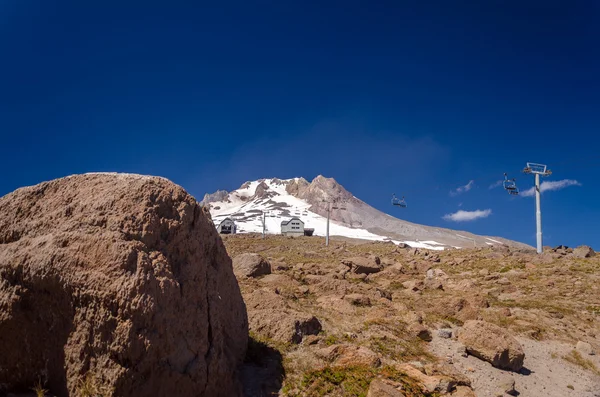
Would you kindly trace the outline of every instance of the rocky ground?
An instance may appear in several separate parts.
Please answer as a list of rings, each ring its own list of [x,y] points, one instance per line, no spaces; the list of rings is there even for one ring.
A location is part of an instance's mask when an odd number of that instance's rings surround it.
[[[398,247],[392,244],[333,240],[328,248],[319,237],[291,238],[276,236],[234,235],[223,237],[247,307],[251,337],[243,373],[245,392],[247,396],[456,396],[600,396],[600,359],[593,353],[600,352],[600,256],[585,248],[574,250],[562,247],[537,255],[531,251],[494,247],[484,249],[435,252]]]

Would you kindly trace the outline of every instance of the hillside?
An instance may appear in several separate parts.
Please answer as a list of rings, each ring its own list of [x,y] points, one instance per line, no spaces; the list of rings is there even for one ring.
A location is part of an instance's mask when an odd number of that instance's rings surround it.
[[[234,268],[248,312],[250,339],[243,376],[246,397],[284,396],[295,397],[423,397],[510,397],[599,397],[600,390],[600,346],[600,296],[598,292],[600,257],[587,247],[572,249],[562,247],[540,254],[504,247],[441,251],[401,249],[391,243],[332,240],[329,248],[309,236],[291,239],[280,236],[269,236],[264,240],[255,234],[222,236],[228,252],[234,259]],[[248,256],[261,259],[260,267],[253,268]]]
[[[315,228],[315,235],[324,236],[326,232],[327,203],[334,203],[331,213],[330,235],[367,240],[381,241],[390,240],[396,243],[404,243],[412,247],[440,250],[447,248],[481,247],[503,245],[526,249],[531,248],[527,245],[499,237],[480,236],[468,232],[421,225],[399,219],[375,209],[349,192],[332,178],[318,176],[311,182],[299,177],[282,181],[276,178],[259,180],[245,183],[238,189],[231,192],[221,191],[205,195],[202,204],[207,205],[216,224],[229,217],[235,220],[239,233],[262,232],[262,219],[265,212],[266,233],[279,234],[281,221],[296,216],[304,220],[306,228]]]

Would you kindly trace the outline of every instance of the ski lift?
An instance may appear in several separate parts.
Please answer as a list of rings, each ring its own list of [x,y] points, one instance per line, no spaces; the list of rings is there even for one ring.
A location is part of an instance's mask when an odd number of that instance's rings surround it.
[[[402,208],[406,208],[407,206],[407,205],[403,196],[402,199],[397,198],[395,194],[392,195],[392,199],[391,201],[392,205],[401,207]]]
[[[506,173],[504,173],[504,177],[503,186],[506,191],[510,194],[513,195],[517,195],[519,194],[519,190],[517,186],[516,185],[516,179],[514,178],[511,180],[509,180]]]

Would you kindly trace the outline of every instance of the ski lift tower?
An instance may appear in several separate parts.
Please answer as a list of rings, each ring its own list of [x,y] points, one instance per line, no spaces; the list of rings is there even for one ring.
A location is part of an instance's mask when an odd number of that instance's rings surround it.
[[[540,176],[548,176],[553,173],[549,170],[548,170],[546,165],[534,163],[527,163],[526,167],[524,168],[523,172],[527,174],[535,174],[535,184],[536,206],[537,246],[537,253],[540,254],[543,252],[542,237],[541,214],[541,201],[540,180]]]
[[[337,199],[332,201],[323,200],[323,202],[327,203],[327,214],[326,235],[326,246],[329,246],[329,235],[330,215],[332,210],[337,209],[342,210],[346,210],[346,208],[335,206],[338,205],[345,204],[345,201],[343,201],[339,202],[341,204],[336,204],[338,203]]]

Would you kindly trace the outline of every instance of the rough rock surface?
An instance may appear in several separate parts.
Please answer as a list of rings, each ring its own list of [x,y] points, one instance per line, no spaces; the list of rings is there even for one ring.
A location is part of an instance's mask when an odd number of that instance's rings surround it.
[[[245,355],[248,333],[246,312],[230,260],[208,214],[180,187],[163,178],[124,174],[87,174],[68,177],[20,189],[0,199],[0,386],[12,390],[28,390],[40,379],[55,396],[81,396],[79,388],[84,378],[90,379],[108,395],[124,396],[175,395],[216,396],[235,396],[241,393],[235,369]]]
[[[354,366],[361,365],[369,367],[376,367],[380,365],[381,361],[378,355],[369,349],[363,346],[345,345],[335,345],[319,350],[316,354],[330,363],[334,366]]]
[[[378,379],[374,379],[370,384],[368,391],[367,397],[404,397],[403,393],[392,386]]]
[[[246,297],[246,302],[248,309],[248,313],[250,328],[255,332],[262,334],[271,339],[286,343],[293,343],[297,344],[301,343],[304,337],[308,335],[316,335],[320,332],[322,328],[321,324],[317,318],[310,314],[297,311],[293,309],[287,304],[282,296],[265,289],[260,290],[256,290]]]
[[[271,266],[268,261],[258,254],[254,253],[245,253],[235,257],[233,261],[234,274],[239,277],[241,276],[248,277],[257,277],[263,275],[271,274]]]
[[[493,324],[488,323],[484,321],[470,320],[465,323],[458,335],[459,341],[465,345],[468,353],[483,360],[490,362],[495,367],[510,370],[517,372],[523,367],[523,363],[525,356],[521,344],[511,335],[505,330]]]
[[[595,256],[595,252],[592,248],[588,246],[583,245],[578,247],[573,250],[573,256],[580,258],[587,258]]]
[[[379,258],[372,258],[355,257],[349,258],[340,261],[345,265],[349,267],[351,272],[359,274],[367,274],[376,273],[382,270],[383,266],[379,263]]]

